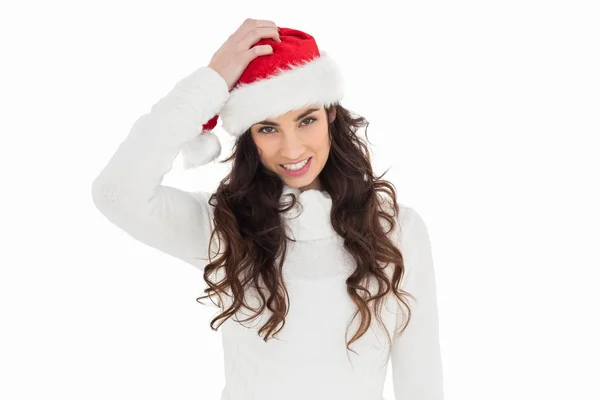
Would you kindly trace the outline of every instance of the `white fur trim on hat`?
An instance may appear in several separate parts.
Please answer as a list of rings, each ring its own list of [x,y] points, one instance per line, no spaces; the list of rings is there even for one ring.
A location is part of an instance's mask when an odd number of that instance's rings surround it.
[[[320,56],[309,62],[289,70],[279,70],[277,75],[247,84],[243,84],[231,91],[230,95],[220,113],[223,129],[233,136],[240,136],[252,125],[265,119],[279,116],[293,110],[302,108],[314,104],[328,106],[341,100],[343,96],[343,78],[337,63],[322,50]]]

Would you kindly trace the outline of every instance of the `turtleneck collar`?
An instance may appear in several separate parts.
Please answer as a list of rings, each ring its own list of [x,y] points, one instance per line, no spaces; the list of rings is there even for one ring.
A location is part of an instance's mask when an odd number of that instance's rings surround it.
[[[297,205],[286,212],[282,213],[283,216],[292,238],[302,241],[307,241],[329,237],[336,234],[330,222],[330,217],[332,201],[328,192],[315,189],[310,189],[303,191],[297,188],[292,187],[284,183],[282,194],[280,199],[283,204],[291,204],[291,199],[289,194],[293,193],[297,198]]]

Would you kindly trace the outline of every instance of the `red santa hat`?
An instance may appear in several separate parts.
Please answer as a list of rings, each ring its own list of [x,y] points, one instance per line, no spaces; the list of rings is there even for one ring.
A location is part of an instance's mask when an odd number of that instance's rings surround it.
[[[342,100],[344,83],[339,67],[327,53],[319,50],[315,40],[311,35],[295,29],[280,27],[281,43],[268,38],[261,39],[255,45],[270,44],[274,50],[272,54],[257,57],[250,62],[231,91],[227,100],[220,112],[205,123],[198,136],[183,145],[182,152],[185,169],[195,168],[208,163],[219,157],[221,150],[221,143],[213,131],[220,116],[223,129],[234,137],[239,137],[252,125],[263,120],[276,117],[290,111],[313,105],[329,106]]]

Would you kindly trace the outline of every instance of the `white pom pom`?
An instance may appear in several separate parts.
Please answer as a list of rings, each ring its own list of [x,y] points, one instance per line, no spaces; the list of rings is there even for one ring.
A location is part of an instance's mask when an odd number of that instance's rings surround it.
[[[210,131],[205,131],[204,133],[185,143],[182,147],[183,165],[186,170],[199,167],[208,163],[216,159],[221,154],[221,145],[220,141],[214,132]]]

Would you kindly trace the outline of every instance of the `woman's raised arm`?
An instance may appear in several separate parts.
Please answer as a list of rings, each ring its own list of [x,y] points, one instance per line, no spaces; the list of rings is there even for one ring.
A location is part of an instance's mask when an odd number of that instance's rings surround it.
[[[214,122],[216,117],[225,104],[233,87],[249,63],[257,57],[272,54],[273,50],[270,45],[255,45],[261,38],[269,38],[281,42],[276,23],[268,20],[257,20],[248,18],[239,27],[221,46],[213,55],[208,66],[200,68],[176,84],[172,91],[153,106],[150,112],[139,117],[127,137],[93,183],[92,194],[94,204],[110,221],[140,241],[202,269],[208,261],[208,248],[212,224],[212,206],[208,205],[209,194],[203,192],[191,193],[161,184],[164,175],[171,170],[173,161],[186,144],[197,137],[209,121]],[[194,141],[194,151],[203,151],[198,145],[206,140]],[[196,155],[194,159],[211,159],[210,154]],[[202,139],[219,140],[212,134]],[[213,147],[206,152],[214,152]]]
[[[219,112],[229,96],[228,85],[221,75],[209,67],[201,67],[183,79],[164,97],[151,107],[151,111],[137,119],[128,135],[92,184],[92,195],[95,206],[107,219],[139,241],[202,269],[208,263],[208,247],[212,222],[211,210],[208,202],[209,194],[202,192],[191,193],[161,184],[164,176],[171,170],[174,160],[184,144],[197,136],[205,123]]]

